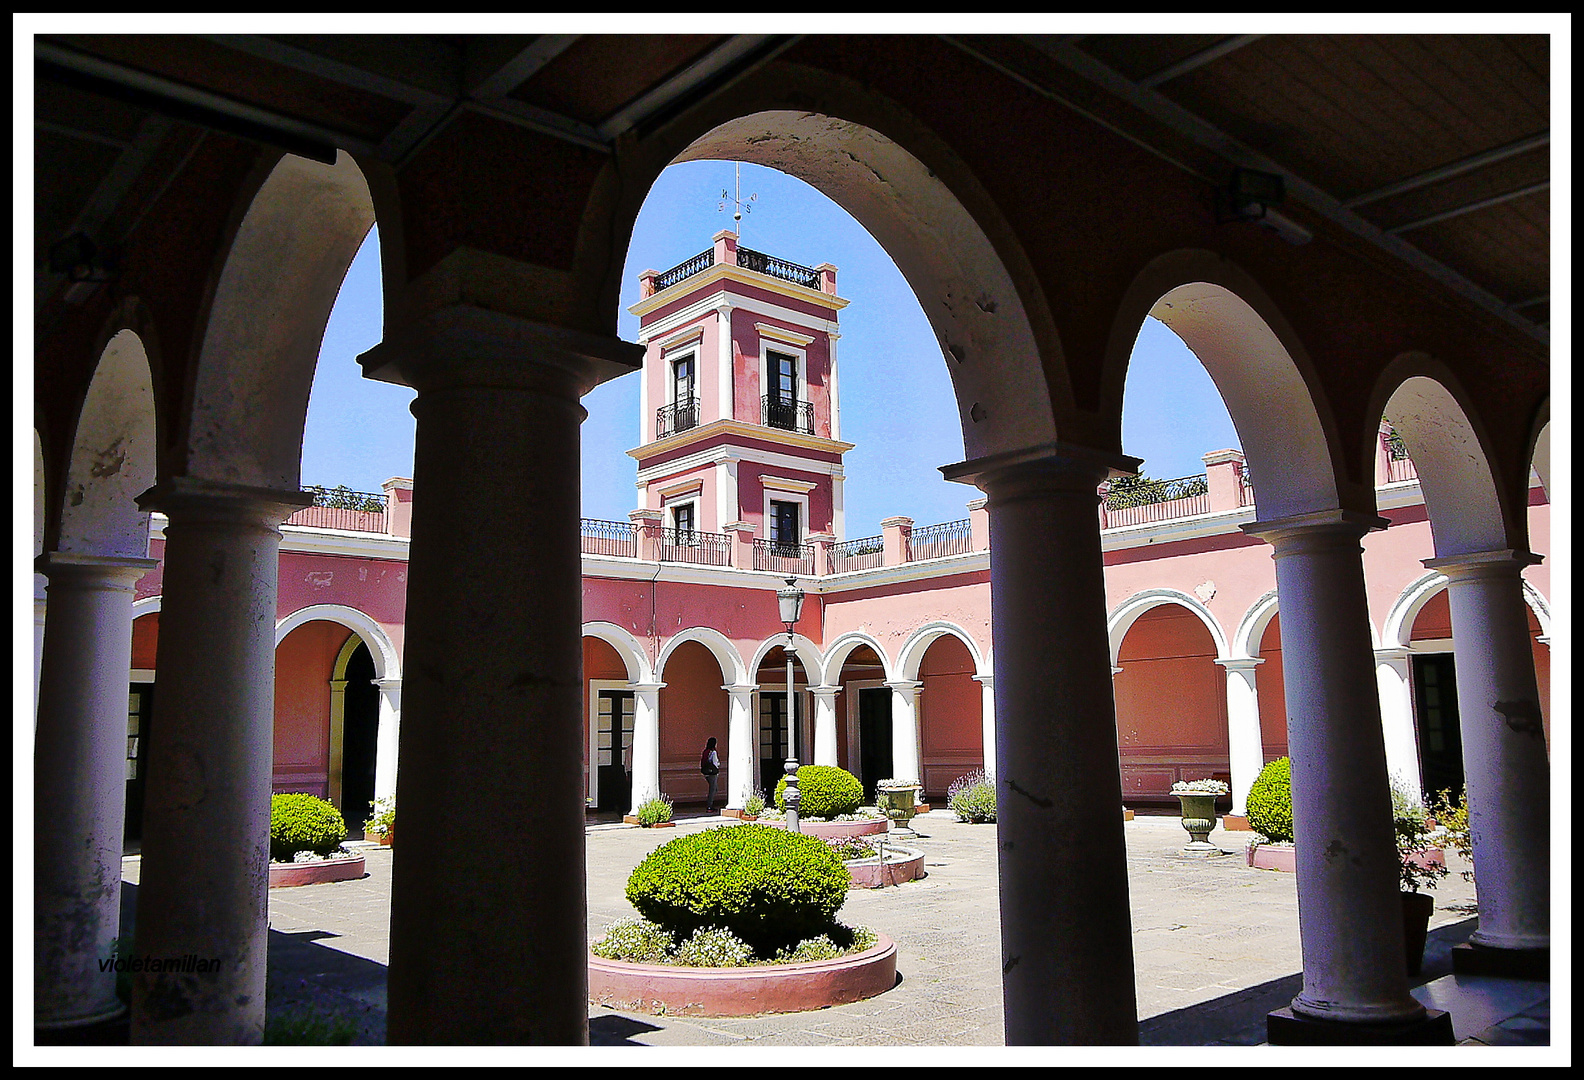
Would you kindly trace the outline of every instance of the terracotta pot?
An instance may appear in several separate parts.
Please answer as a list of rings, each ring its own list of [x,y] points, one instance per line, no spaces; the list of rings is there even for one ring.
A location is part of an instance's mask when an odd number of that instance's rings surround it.
[[[1410,975],[1418,975],[1421,971],[1428,930],[1428,923],[1434,911],[1434,898],[1428,894],[1401,892],[1400,896],[1402,903],[1405,947],[1407,970]]]

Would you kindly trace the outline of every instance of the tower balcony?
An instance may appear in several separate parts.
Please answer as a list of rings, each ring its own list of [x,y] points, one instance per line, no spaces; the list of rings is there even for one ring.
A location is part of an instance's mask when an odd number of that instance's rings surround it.
[[[812,435],[814,431],[813,422],[813,406],[811,402],[802,402],[776,395],[764,395],[761,399],[761,423],[765,426]]]
[[[698,397],[691,397],[666,406],[660,407],[657,411],[655,432],[658,439],[696,428],[700,422],[700,403]]]

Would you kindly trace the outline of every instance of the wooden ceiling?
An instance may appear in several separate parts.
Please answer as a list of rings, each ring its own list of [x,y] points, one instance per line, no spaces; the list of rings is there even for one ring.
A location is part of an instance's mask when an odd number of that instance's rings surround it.
[[[1549,323],[1549,37],[1487,35],[1082,35],[955,38],[956,46],[1218,184],[1234,165],[1278,173],[1286,180],[1287,204],[1306,207],[1544,341]],[[255,138],[324,161],[339,147],[401,163],[464,111],[480,112],[607,153],[620,135],[643,131],[797,44],[794,37],[685,35],[402,36],[48,35],[36,37],[36,249],[40,303],[61,281],[48,272],[49,248],[78,233],[106,248],[126,234],[204,129]]]

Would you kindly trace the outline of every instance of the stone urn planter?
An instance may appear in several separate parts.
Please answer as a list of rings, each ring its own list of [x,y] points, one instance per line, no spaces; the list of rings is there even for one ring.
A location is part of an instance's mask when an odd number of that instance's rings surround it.
[[[640,964],[589,956],[589,996],[592,1003],[617,1010],[675,1016],[742,1016],[809,1011],[862,1000],[890,990],[896,980],[896,945],[881,933],[874,946],[862,952],[830,960],[790,964],[713,968]]]
[[[293,887],[320,883],[359,879],[365,875],[365,857],[361,855],[351,855],[346,857],[299,863],[272,862],[269,867],[269,888]]]
[[[910,786],[881,787],[876,790],[876,805],[900,828],[908,828],[913,817],[918,813],[922,789],[921,785],[908,785]]]
[[[1408,975],[1420,975],[1428,931],[1428,923],[1434,911],[1434,898],[1428,894],[1413,892],[1401,892],[1406,960]]]
[[[1183,854],[1194,856],[1212,856],[1221,854],[1219,847],[1208,842],[1208,837],[1216,826],[1215,801],[1226,791],[1218,790],[1184,790],[1184,785],[1175,785],[1171,793],[1180,801],[1182,826],[1190,837],[1190,841],[1182,850]]]

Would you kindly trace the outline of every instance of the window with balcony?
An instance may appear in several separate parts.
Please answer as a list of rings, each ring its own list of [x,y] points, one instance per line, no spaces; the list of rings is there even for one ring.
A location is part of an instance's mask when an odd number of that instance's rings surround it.
[[[763,422],[766,426],[812,434],[812,407],[810,403],[799,401],[798,356],[769,350],[766,355],[766,373],[768,393],[762,398]]]

